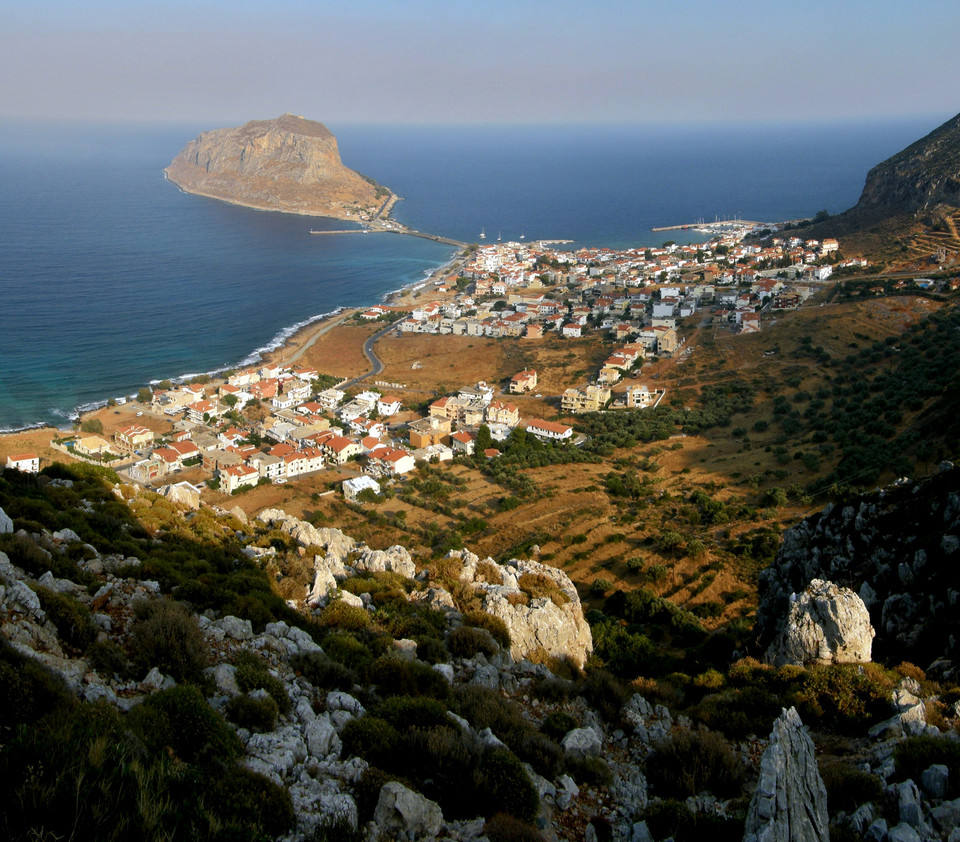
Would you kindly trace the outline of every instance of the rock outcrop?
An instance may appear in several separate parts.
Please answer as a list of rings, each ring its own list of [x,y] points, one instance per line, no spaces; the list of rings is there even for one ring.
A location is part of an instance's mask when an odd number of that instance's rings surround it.
[[[346,219],[359,219],[376,213],[392,194],[386,189],[341,164],[336,139],[323,124],[286,113],[277,119],[249,122],[243,126],[204,132],[185,146],[164,172],[169,180],[187,192],[259,209]]]
[[[789,664],[800,665],[815,663],[850,663],[870,661],[874,630],[871,625],[869,614],[861,598],[849,588],[840,588],[830,582],[815,578],[801,594],[791,594],[789,610],[779,634],[766,653],[765,660],[778,667]]]
[[[926,136],[874,167],[868,172],[860,200],[852,211],[873,218],[930,209],[942,204],[960,208],[960,115],[957,115]]]
[[[357,547],[356,541],[345,534],[339,529],[322,527],[318,528],[278,509],[265,509],[256,517],[260,522],[277,528],[293,537],[300,547],[319,547],[323,549],[330,564],[341,564]]]
[[[744,842],[828,842],[829,836],[826,789],[818,770],[812,741],[805,731],[795,707],[784,711],[774,724],[769,744],[761,760],[760,776],[749,807],[745,824]]]
[[[472,585],[481,594],[483,610],[505,622],[511,638],[511,656],[515,659],[527,658],[538,654],[569,659],[581,668],[593,649],[592,635],[584,616],[576,588],[564,572],[533,560],[511,560],[504,565],[497,565],[490,559],[480,561],[476,555],[467,551],[454,551],[449,556],[460,558],[463,563],[460,579]],[[500,581],[487,581],[493,570]],[[538,587],[530,594],[529,582],[537,583]],[[537,595],[541,590],[547,595]]]
[[[913,482],[903,482],[853,499],[841,506],[829,506],[785,532],[774,564],[760,572],[757,623],[761,644],[765,649],[774,640],[790,607],[790,595],[803,592],[813,579],[823,579],[856,592],[864,602],[876,633],[872,654],[875,660],[894,662],[905,660],[926,667],[939,659],[937,674],[944,677],[952,674],[960,640],[960,539],[960,469],[949,467],[929,478]]]

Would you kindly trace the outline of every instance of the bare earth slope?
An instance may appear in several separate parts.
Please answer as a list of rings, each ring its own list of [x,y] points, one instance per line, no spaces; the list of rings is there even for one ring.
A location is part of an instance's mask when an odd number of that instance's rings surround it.
[[[165,171],[169,180],[188,192],[260,209],[344,219],[359,219],[376,213],[390,195],[389,191],[341,164],[336,139],[323,124],[288,114],[273,120],[249,122],[243,126],[204,132],[184,147]]]

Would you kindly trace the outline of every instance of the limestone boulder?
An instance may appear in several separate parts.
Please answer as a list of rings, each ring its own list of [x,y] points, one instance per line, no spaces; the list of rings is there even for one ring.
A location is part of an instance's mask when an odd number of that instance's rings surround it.
[[[386,838],[397,838],[414,839],[424,836],[437,836],[443,826],[443,817],[439,805],[397,782],[388,782],[381,788],[377,805],[374,812],[374,822]]]
[[[602,748],[601,738],[593,727],[586,728],[576,728],[568,732],[562,740],[562,747],[567,755],[577,757],[596,757],[600,755]]]
[[[759,779],[749,807],[745,824],[744,842],[829,842],[829,834],[826,790],[817,766],[813,742],[807,733],[795,708],[784,711],[774,724],[769,745],[762,757]]]
[[[293,537],[301,547],[317,546],[325,549],[327,558],[346,559],[356,548],[356,542],[340,530],[333,528],[319,528],[286,513],[279,509],[265,509],[256,517],[260,522],[277,528]]]
[[[13,533],[13,523],[11,518],[6,514],[2,508],[0,508],[0,534],[5,533]]]
[[[314,581],[306,600],[307,604],[312,607],[320,605],[327,597],[331,593],[337,588],[338,584],[336,579],[326,565],[315,565]]]
[[[536,653],[556,657],[566,657],[582,668],[593,648],[591,631],[585,619],[576,588],[564,572],[532,560],[514,560],[504,566],[504,581],[516,581],[515,585],[477,584],[483,593],[483,610],[503,620],[510,634],[511,642],[510,654],[516,661]],[[554,587],[554,596],[535,596],[525,601],[516,598],[524,593],[522,583],[527,575],[551,582]]]
[[[802,593],[791,596],[787,615],[784,619],[779,633],[765,654],[765,660],[778,667],[789,664],[800,665],[815,663],[846,663],[869,662],[875,633],[870,621],[869,613],[861,597],[853,591],[820,579],[813,579]]]
[[[354,565],[357,570],[370,573],[381,572],[392,572],[411,579],[416,576],[416,567],[408,551],[400,545],[395,545],[385,550],[375,550],[365,547],[361,550]]]

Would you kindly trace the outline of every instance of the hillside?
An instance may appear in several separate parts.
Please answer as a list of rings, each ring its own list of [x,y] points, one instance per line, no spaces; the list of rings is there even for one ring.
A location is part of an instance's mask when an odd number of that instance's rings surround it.
[[[863,190],[857,204],[841,214],[803,228],[804,236],[815,238],[842,237],[845,256],[857,254],[868,257],[873,263],[884,262],[891,270],[930,271],[938,266],[953,267],[960,261],[960,238],[957,231],[957,215],[960,208],[960,114],[914,143],[874,167],[867,173]]]
[[[238,128],[226,128],[202,133],[184,147],[165,171],[169,180],[188,192],[264,210],[356,220],[376,215],[392,195],[387,189],[344,166],[341,161],[336,139],[323,124],[288,114],[272,120],[252,121]]]
[[[929,134],[870,170],[858,204],[851,211],[868,220],[921,211],[928,211],[942,204],[960,208],[960,114],[942,125]]]
[[[959,823],[953,804],[960,761],[954,740],[939,735],[957,725],[957,686],[941,667],[938,685],[912,664],[803,663],[776,668],[734,654],[729,636],[706,637],[692,616],[648,592],[616,595],[584,618],[576,591],[562,572],[523,558],[500,564],[460,550],[417,564],[402,546],[375,551],[333,528],[317,528],[272,509],[253,521],[220,510],[184,511],[160,496],[120,485],[108,470],[54,465],[38,477],[7,470],[0,476],[0,778],[9,797],[0,821],[5,838],[192,839],[306,842],[435,839],[545,842],[566,839],[738,841],[800,806],[836,838],[853,838],[875,819],[897,823],[898,805],[883,796],[885,784],[910,794],[930,763],[945,766],[913,799],[913,822],[935,823],[941,840]],[[769,781],[762,770],[775,762],[777,736],[805,747],[791,759],[814,784],[809,797],[788,780]],[[666,631],[700,653],[688,673],[662,651]],[[281,600],[276,583],[303,568],[313,583]],[[905,487],[880,516],[892,523],[904,502],[916,512],[918,496]],[[926,544],[953,553],[957,543],[930,533]],[[938,529],[955,529],[956,493],[950,492],[950,517]],[[795,804],[765,814],[763,798]],[[813,522],[823,549],[838,540]],[[956,485],[946,473],[933,493]],[[908,644],[901,655],[923,655]]]

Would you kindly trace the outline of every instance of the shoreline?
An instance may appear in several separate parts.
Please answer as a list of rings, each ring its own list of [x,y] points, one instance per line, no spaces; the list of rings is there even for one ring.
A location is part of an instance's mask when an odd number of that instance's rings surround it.
[[[165,181],[175,187],[183,194],[196,196],[243,208],[270,213],[285,213],[296,216],[332,219],[341,222],[350,222],[362,226],[369,222],[360,218],[354,213],[345,212],[339,215],[308,210],[299,210],[288,208],[267,207],[253,204],[234,198],[229,198],[187,188],[170,177],[167,171],[169,166],[161,171]],[[403,199],[391,190],[390,195],[373,217],[374,221],[389,219],[389,215],[396,203]]]
[[[448,274],[463,256],[459,248],[452,257],[432,270],[421,280],[414,281],[383,294],[377,302],[361,307],[338,306],[335,310],[312,316],[305,320],[282,328],[268,343],[252,350],[233,365],[205,372],[194,372],[163,378],[152,378],[143,385],[152,386],[166,379],[176,383],[185,383],[198,376],[208,376],[214,379],[226,371],[269,362],[285,362],[291,365],[314,344],[317,339],[359,313],[378,303],[401,308],[412,301],[414,293]],[[110,397],[73,407],[62,428],[45,421],[29,423],[17,428],[0,430],[0,441],[6,441],[15,437],[33,439],[39,434],[50,435],[73,430],[83,421],[113,408],[109,404]],[[118,407],[135,405],[136,401],[127,394],[128,402]]]

